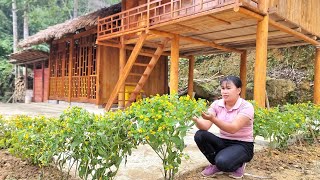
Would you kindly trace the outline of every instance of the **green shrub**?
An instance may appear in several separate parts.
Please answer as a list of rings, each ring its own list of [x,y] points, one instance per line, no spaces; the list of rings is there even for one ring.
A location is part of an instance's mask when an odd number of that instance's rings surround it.
[[[142,139],[143,143],[148,143],[162,160],[165,179],[173,179],[174,175],[178,170],[183,154],[182,152],[185,147],[183,138],[185,137],[187,131],[195,123],[190,119],[194,116],[199,114],[206,109],[206,104],[204,100],[197,101],[193,99],[192,101],[189,96],[179,97],[176,95],[165,95],[161,96],[156,96],[151,98],[147,98],[139,102],[132,105],[127,112],[134,120],[136,128],[132,133],[137,139]]]
[[[289,145],[291,141],[297,138],[299,139],[306,140],[310,139],[312,137],[320,135],[320,107],[315,105],[312,103],[300,103],[298,104],[289,104],[268,109],[260,108],[255,105],[254,135],[257,136],[258,135],[270,140],[270,146],[276,148],[285,148]]]

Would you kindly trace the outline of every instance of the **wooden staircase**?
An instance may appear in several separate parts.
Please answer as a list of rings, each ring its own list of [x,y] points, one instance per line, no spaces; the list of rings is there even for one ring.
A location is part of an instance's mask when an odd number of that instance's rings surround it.
[[[124,85],[135,86],[134,90],[131,93],[129,100],[127,100],[126,102],[124,98],[119,98],[119,101],[125,101],[124,105],[125,103],[125,107],[127,107],[131,105],[131,103],[135,101],[137,96],[141,91],[151,73],[158,61],[160,57],[164,50],[165,46],[169,41],[169,39],[167,38],[163,40],[157,48],[155,52],[151,57],[151,59],[148,63],[144,63],[136,62],[136,60],[138,56],[147,37],[147,34],[144,32],[142,32],[139,39],[136,44],[132,51],[131,55],[130,55],[126,64],[123,69],[123,71],[119,77],[119,78],[109,98],[105,107],[106,111],[109,111],[110,109],[113,105],[119,95],[119,93],[123,93],[124,91]],[[142,74],[136,73],[131,72],[133,66],[137,66],[144,67],[146,68]],[[138,82],[126,82],[126,81],[129,76],[141,77],[140,78]]]

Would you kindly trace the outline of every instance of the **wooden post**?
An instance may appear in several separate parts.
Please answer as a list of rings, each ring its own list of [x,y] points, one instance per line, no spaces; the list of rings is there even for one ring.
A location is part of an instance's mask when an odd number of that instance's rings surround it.
[[[170,94],[177,93],[178,93],[178,78],[179,60],[179,36],[175,34],[171,42],[171,51],[170,68]]]
[[[314,82],[314,102],[315,104],[320,105],[320,46],[317,46],[316,48],[315,65]]]
[[[240,71],[240,78],[242,82],[241,94],[240,95],[244,100],[246,96],[247,77],[247,51],[245,51],[241,54]]]
[[[193,97],[193,90],[194,90],[193,86],[194,72],[195,58],[194,56],[190,56],[189,59],[189,69],[188,84],[188,94],[192,99]]]
[[[268,15],[264,16],[262,20],[258,22],[257,29],[256,50],[256,56],[254,72],[254,99],[258,105],[258,106],[263,107],[265,107],[266,92],[266,80],[267,58],[267,47],[268,41],[269,15],[267,14]],[[261,3],[259,6],[259,9],[264,10],[267,8],[268,3],[264,2],[264,1],[268,1],[267,0],[263,0],[264,3],[263,7]]]
[[[20,70],[20,65],[17,65],[17,72],[18,76],[16,76],[20,78],[20,73],[21,75]]]
[[[73,37],[70,41],[69,52],[70,50],[69,59],[69,68],[68,66],[69,70],[68,77],[69,85],[68,100],[69,103],[71,103],[72,87],[72,78],[73,62],[73,55],[74,51],[73,53],[74,47],[74,40]]]
[[[33,63],[33,72],[35,72],[36,69],[36,63]],[[33,80],[33,89],[35,89],[35,78],[34,78],[34,80]],[[33,90],[33,99],[36,100],[34,99],[35,98],[35,91]],[[35,77],[35,76],[34,76]]]
[[[102,55],[100,54],[104,51],[100,50],[104,47],[102,46],[97,44],[96,59],[97,69],[96,73],[97,77],[96,82],[97,83],[96,86],[97,89],[96,94],[96,105],[100,106],[102,104],[101,100],[102,86],[101,87],[102,73],[100,72],[101,70],[101,65],[102,61],[101,57]]]
[[[48,81],[47,96],[47,100],[49,103],[50,91],[50,86],[51,82],[50,84],[51,78],[51,70],[52,66],[51,68],[52,54],[52,42],[50,45],[50,52],[48,62],[48,75],[49,73],[48,77]]]
[[[41,102],[44,102],[44,91],[45,87],[44,89],[45,78],[44,75],[45,61],[42,61],[42,73],[41,71],[42,75],[42,90],[41,95],[42,93],[41,98]],[[34,87],[33,89],[35,89]]]
[[[126,49],[124,41],[124,36],[121,36],[120,40],[121,42],[121,48],[119,50],[119,78],[123,72],[124,68],[126,64]],[[118,106],[119,108],[123,108],[125,105],[125,84],[124,82],[121,86],[120,84],[120,89],[118,97],[119,103],[118,101]]]
[[[27,84],[28,83],[27,76],[28,78],[27,71],[27,64],[24,64],[24,69],[23,67],[24,73],[23,71],[24,76],[25,90],[27,90],[28,89]]]

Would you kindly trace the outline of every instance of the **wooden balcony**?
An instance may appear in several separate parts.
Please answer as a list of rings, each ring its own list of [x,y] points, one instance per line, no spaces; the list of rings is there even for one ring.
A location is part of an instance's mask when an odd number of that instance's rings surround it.
[[[146,4],[109,16],[98,20],[98,41],[109,39],[120,36],[132,33],[138,32],[147,28],[150,28],[154,26],[160,26],[166,23],[175,21],[184,18],[192,18],[203,15],[212,13],[214,11],[216,12],[234,8],[241,5],[243,0],[172,0],[168,2],[164,3],[164,0],[149,0]],[[257,8],[257,0],[245,0],[245,3],[253,8]]]
[[[207,54],[225,52],[238,52],[250,49],[255,49],[256,45],[257,25],[261,18],[268,13],[270,18],[268,32],[268,48],[276,48],[302,45],[310,43],[315,44],[314,40],[320,37],[296,23],[291,21],[281,13],[286,7],[269,7],[268,12],[264,12],[258,9],[259,0],[149,0],[148,3],[127,10],[98,20],[98,37],[97,41],[101,43],[106,42],[105,45],[110,45],[111,39],[115,38],[116,42],[118,37],[123,36],[128,49],[132,48],[137,41],[141,31],[146,30],[150,32],[143,46],[145,48],[155,49],[161,41],[168,33],[173,34],[178,34],[180,37],[180,55],[185,57],[191,55]],[[164,50],[164,55],[170,55],[170,46],[168,43]],[[212,46],[212,41],[216,46]]]

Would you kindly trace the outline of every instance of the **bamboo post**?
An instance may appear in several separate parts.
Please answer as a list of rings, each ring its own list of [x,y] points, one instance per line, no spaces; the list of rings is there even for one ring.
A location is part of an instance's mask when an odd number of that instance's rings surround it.
[[[268,40],[269,16],[268,14],[260,21],[258,21],[257,29],[256,50],[256,57],[254,71],[254,99],[260,107],[265,107],[265,100],[266,96],[265,92],[266,88],[266,80],[267,58],[267,48]],[[267,3],[265,2],[265,6],[263,7],[261,3],[258,8],[262,10],[266,9]],[[268,1],[264,0],[260,2]]]
[[[194,88],[193,86],[194,72],[195,58],[194,56],[190,56],[189,59],[189,68],[188,83],[188,94],[192,99],[193,97],[193,92]]]
[[[247,51],[245,51],[241,54],[240,71],[240,78],[242,82],[241,94],[240,95],[244,100],[246,96],[247,77]]]
[[[314,82],[314,103],[318,105],[320,105],[320,46],[317,46],[316,49],[315,63]]]
[[[178,78],[179,60],[179,36],[175,34],[171,42],[171,50],[170,67],[170,94],[178,93]]]
[[[124,66],[125,68],[126,60],[126,48],[124,42],[124,36],[121,36],[121,48],[118,50],[120,51],[119,54],[119,78],[123,72]],[[125,105],[125,101],[124,103],[125,97],[125,88],[124,83],[123,83],[120,88],[119,94],[118,97],[119,100],[118,105],[119,108],[123,108]]]

